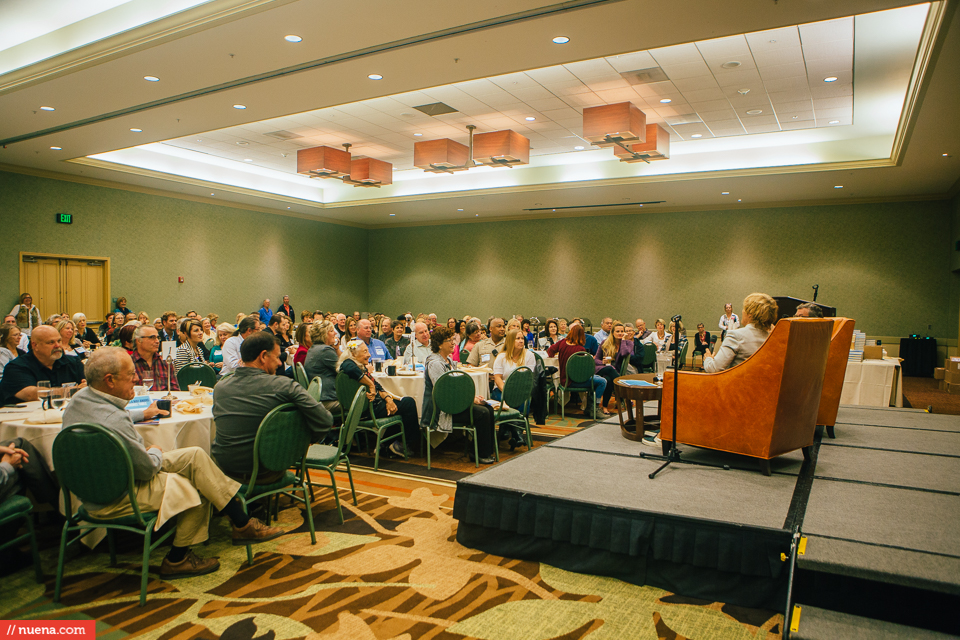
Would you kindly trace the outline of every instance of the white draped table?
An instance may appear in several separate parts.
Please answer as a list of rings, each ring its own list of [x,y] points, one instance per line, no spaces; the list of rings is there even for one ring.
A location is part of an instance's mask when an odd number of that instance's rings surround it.
[[[374,377],[386,391],[395,396],[402,397],[408,396],[415,398],[418,414],[422,416],[422,404],[425,387],[424,376],[423,372],[418,372],[414,375],[407,376],[401,375],[389,376],[384,373],[375,373]],[[461,368],[460,370],[470,375],[475,385],[477,394],[485,399],[489,397],[489,371],[485,369],[471,369]]]
[[[165,451],[191,446],[198,446],[209,454],[211,444],[215,436],[215,428],[211,405],[202,405],[202,412],[197,414],[183,414],[173,410],[171,416],[159,419],[158,424],[136,424],[135,428],[143,438],[148,449],[153,444]],[[40,406],[39,401],[27,403],[26,409],[9,409],[0,410],[0,441],[21,437],[30,442],[53,468],[52,448],[54,440],[61,430],[62,424],[27,424],[25,421],[32,412],[38,410]],[[165,391],[150,393],[152,399],[158,399],[166,395]],[[173,392],[180,400],[190,396],[189,392]]]
[[[883,407],[890,406],[903,407],[900,360],[896,358],[870,359],[859,362],[848,362],[839,404],[848,405],[877,406]]]

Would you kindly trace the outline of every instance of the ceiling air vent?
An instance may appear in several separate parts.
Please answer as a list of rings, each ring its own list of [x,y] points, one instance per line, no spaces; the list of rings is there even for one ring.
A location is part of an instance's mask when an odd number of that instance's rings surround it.
[[[303,137],[299,135],[289,131],[281,130],[263,134],[263,135],[285,141]]]
[[[660,67],[654,67],[624,72],[619,74],[632,85],[648,84],[652,83],[668,81],[669,79]]]
[[[435,116],[458,112],[459,111],[448,105],[441,102],[434,103],[413,107],[416,109],[429,116]]]

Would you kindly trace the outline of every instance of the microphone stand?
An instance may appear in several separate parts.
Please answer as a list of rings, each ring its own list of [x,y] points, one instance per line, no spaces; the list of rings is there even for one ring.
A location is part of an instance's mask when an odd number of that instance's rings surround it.
[[[646,459],[656,459],[664,461],[662,465],[654,471],[648,474],[648,478],[653,479],[664,469],[674,462],[704,466],[720,467],[720,465],[698,462],[682,459],[681,454],[677,447],[678,384],[679,379],[680,352],[678,335],[681,316],[679,314],[670,319],[674,324],[674,354],[673,365],[674,377],[673,400],[673,415],[672,432],[673,438],[669,449],[665,455],[648,454],[640,451],[640,457]],[[642,409],[637,423],[642,424]],[[722,465],[722,469],[729,470],[729,465]]]

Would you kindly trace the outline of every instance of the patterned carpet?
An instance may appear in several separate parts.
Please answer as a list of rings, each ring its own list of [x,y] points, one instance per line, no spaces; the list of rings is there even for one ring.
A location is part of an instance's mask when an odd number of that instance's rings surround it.
[[[280,539],[255,547],[255,565],[246,565],[244,547],[231,547],[225,519],[214,519],[210,544],[198,548],[200,555],[219,555],[222,569],[206,577],[161,582],[156,573],[166,548],[154,552],[147,607],[137,607],[139,583],[135,539],[127,540],[117,567],[109,568],[106,550],[80,553],[68,562],[61,606],[51,602],[56,561],[55,530],[43,532],[48,548],[42,553],[47,582],[37,586],[28,568],[0,582],[0,619],[96,619],[98,637],[116,639],[132,636],[168,640],[224,640],[349,639],[372,640],[485,638],[490,640],[563,639],[780,639],[782,615],[688,599],[651,587],[638,587],[612,579],[566,572],[546,565],[497,557],[467,549],[455,542],[456,522],[450,515],[455,489],[453,482],[356,470],[354,475],[360,506],[354,507],[347,491],[341,493],[346,523],[339,524],[330,492],[318,493],[314,508],[318,543],[313,547],[299,507],[281,508],[280,522],[290,532]],[[340,487],[347,486],[345,474],[337,474]]]

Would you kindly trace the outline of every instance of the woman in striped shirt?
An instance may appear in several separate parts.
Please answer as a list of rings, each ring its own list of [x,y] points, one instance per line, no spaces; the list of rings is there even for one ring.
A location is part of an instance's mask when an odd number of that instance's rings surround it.
[[[177,373],[185,366],[194,362],[206,363],[203,350],[200,346],[204,339],[204,334],[201,322],[195,319],[191,318],[185,321],[182,328],[186,339],[177,349],[174,365]]]

